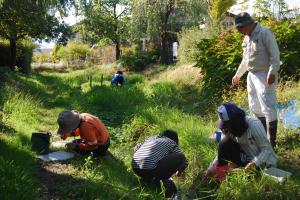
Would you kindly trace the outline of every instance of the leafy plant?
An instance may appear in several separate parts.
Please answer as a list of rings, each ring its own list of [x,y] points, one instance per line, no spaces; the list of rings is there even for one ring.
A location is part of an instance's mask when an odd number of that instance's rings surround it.
[[[156,63],[158,60],[158,56],[156,51],[155,50],[151,50],[146,52],[142,51],[129,51],[121,57],[120,61],[125,68],[130,71],[137,71],[145,69],[145,67],[149,65],[150,64]]]
[[[79,61],[85,61],[88,55],[89,56],[91,52],[91,51],[88,45],[87,44],[77,43],[68,43],[66,47],[63,47],[59,48],[56,54],[56,56],[65,62],[66,62],[71,64]]]

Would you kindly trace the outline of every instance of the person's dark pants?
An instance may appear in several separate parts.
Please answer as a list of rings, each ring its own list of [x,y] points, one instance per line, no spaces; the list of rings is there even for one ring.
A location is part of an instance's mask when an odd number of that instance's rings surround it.
[[[99,146],[96,150],[93,151],[93,154],[96,156],[105,156],[110,145],[110,139],[109,137],[105,144]]]
[[[117,82],[116,80],[116,85],[118,85],[123,86],[125,81],[124,82],[124,78],[122,77],[118,77]]]
[[[237,165],[238,166],[246,166],[247,162],[247,161],[241,159],[241,155],[243,152],[239,144],[230,138],[225,138],[221,140],[218,147],[218,165],[223,166],[221,165],[226,165],[229,163],[233,163]]]
[[[110,138],[108,138],[108,140],[102,145],[98,146],[98,148],[92,151],[86,151],[78,150],[78,152],[84,155],[89,154],[92,152],[94,156],[105,156],[110,145]],[[81,139],[77,139],[79,140],[74,140],[73,143],[80,143]]]
[[[185,170],[186,166],[187,159],[186,158],[183,154],[179,153],[173,153],[168,155],[162,159],[158,162],[156,168],[151,170],[137,169],[132,168],[134,172],[139,176],[145,179],[146,180],[151,180],[155,179],[160,180],[164,180],[168,179],[174,174],[178,171],[182,172]]]
[[[165,188],[165,197],[169,198],[176,194],[177,192],[176,186],[172,180],[169,180],[170,177],[178,171],[183,172],[187,166],[187,160],[185,156],[183,154],[179,153],[173,153],[168,155],[162,159],[158,162],[156,168],[152,170],[148,170],[138,169],[133,168],[133,171],[145,181],[150,183],[153,182],[159,183],[159,180],[162,180]]]

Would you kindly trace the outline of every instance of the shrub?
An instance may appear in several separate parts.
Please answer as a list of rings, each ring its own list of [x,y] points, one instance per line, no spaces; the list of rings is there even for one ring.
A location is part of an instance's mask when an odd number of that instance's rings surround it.
[[[68,63],[72,64],[75,62],[81,61],[85,61],[87,56],[89,56],[91,52],[91,51],[88,45],[87,44],[77,43],[68,43],[66,47],[62,47],[57,51],[56,56],[63,61]]]
[[[23,73],[29,73],[31,69],[31,64],[32,60],[33,50],[35,47],[31,40],[22,40],[18,42],[17,47],[17,65]]]
[[[211,98],[222,100],[219,95],[221,95],[222,91],[227,91],[230,89],[231,79],[235,73],[242,59],[242,50],[241,45],[243,36],[236,31],[232,29],[222,32],[212,39],[202,39],[197,46],[198,55],[197,60],[197,66],[202,69],[203,76],[203,82],[202,97],[209,103]],[[300,79],[300,62],[298,58],[300,57],[300,52],[299,48],[300,44],[300,25],[293,24],[291,21],[286,21],[278,22],[269,20],[271,21],[263,21],[262,24],[270,28],[274,33],[279,46],[283,63],[280,70],[280,75],[285,79]]]
[[[299,50],[300,42],[300,24],[294,23],[290,20],[285,20],[280,22],[273,20],[262,21],[262,24],[271,29],[274,33],[278,44],[280,49],[281,58],[282,64],[280,68],[280,75],[284,80],[291,79],[300,80],[300,59],[299,61],[300,53],[300,48]]]
[[[51,61],[52,61],[52,57],[51,55],[39,54],[38,55],[34,55],[32,59],[33,62],[41,63],[45,63]]]
[[[222,101],[221,94],[224,89],[229,89],[230,87],[231,79],[238,67],[242,59],[242,50],[241,46],[242,36],[234,30],[228,30],[221,33],[216,37],[212,39],[204,39],[199,43],[198,47],[199,55],[197,59],[197,66],[201,68],[203,76],[203,81],[202,96],[203,100],[207,100],[209,104],[215,102]],[[211,101],[211,98],[214,98],[214,101]]]
[[[25,73],[29,73],[31,68],[32,54],[33,50],[35,47],[36,46],[32,43],[31,39],[25,39],[17,42],[16,63],[21,72]],[[0,61],[0,66],[8,66],[10,62],[10,45],[8,40],[0,39],[0,52],[1,56]]]
[[[198,56],[199,52],[197,47],[199,43],[200,43],[202,39],[206,39],[210,38],[214,35],[213,34],[212,30],[206,30],[201,29],[198,27],[193,27],[191,28],[182,30],[179,36],[179,45],[180,43],[178,50],[178,58],[180,63],[191,63],[195,62]]]
[[[145,69],[145,67],[149,65],[149,64],[156,63],[158,60],[158,55],[156,51],[154,50],[150,50],[146,52],[138,51],[129,51],[123,55],[122,56],[120,60],[120,61],[125,68],[130,71],[137,71]]]
[[[10,51],[9,42],[8,40],[4,40],[0,38],[0,56],[1,54],[0,61],[0,66],[8,66],[10,61],[9,62],[10,56]]]

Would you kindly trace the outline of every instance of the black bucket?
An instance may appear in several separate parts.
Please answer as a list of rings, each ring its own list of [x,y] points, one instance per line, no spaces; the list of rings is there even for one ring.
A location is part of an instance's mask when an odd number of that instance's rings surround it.
[[[37,153],[38,154],[47,154],[49,151],[50,142],[50,138],[52,134],[49,132],[35,132],[37,133],[32,133],[31,142],[31,149]]]

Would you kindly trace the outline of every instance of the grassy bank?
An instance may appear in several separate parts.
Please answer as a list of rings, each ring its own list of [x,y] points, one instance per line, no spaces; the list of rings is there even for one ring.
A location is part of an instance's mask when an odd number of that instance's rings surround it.
[[[189,74],[190,67],[162,70],[157,74],[146,77],[142,74],[131,74],[127,76],[127,85],[122,88],[113,88],[108,84],[113,71],[110,67],[69,70],[62,69],[55,70],[51,68],[39,69],[27,76],[1,72],[0,121],[0,164],[0,179],[1,183],[0,194],[4,194],[3,199],[151,199],[163,199],[163,195],[153,188],[142,185],[132,171],[130,165],[131,157],[134,145],[145,138],[167,128],[179,131],[180,145],[189,159],[190,164],[183,178],[174,180],[180,185],[180,189],[185,193],[193,182],[205,169],[215,155],[216,145],[207,139],[209,134],[215,130],[216,116],[214,112],[207,112],[215,109],[217,100],[209,99],[205,102],[199,102],[199,95],[201,91],[201,76],[191,76],[195,71]],[[107,126],[112,138],[112,144],[110,150],[113,156],[101,159],[77,155],[75,159],[58,163],[41,163],[30,150],[30,136],[33,131],[50,131],[54,133],[57,129],[56,119],[59,112],[66,109],[74,109],[82,112],[86,112],[99,116]],[[292,179],[281,185],[266,177],[249,176],[244,174],[232,174],[219,188],[213,187],[200,187],[198,192],[199,198],[218,199],[296,199],[300,197],[298,185],[300,184],[299,162],[297,158],[300,150],[299,144],[288,142],[290,137],[296,133],[281,126],[280,131],[280,167],[295,173]],[[299,97],[300,83],[295,83],[280,86],[279,100],[287,100]],[[226,91],[224,98],[228,100],[233,100],[246,107],[245,90],[241,88],[229,95]],[[103,85],[99,84],[104,77]]]

